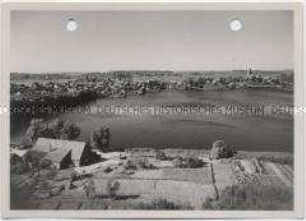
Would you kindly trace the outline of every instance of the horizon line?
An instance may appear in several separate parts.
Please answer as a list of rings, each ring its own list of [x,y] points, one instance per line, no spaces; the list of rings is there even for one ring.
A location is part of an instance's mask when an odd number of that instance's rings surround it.
[[[17,71],[11,71],[10,74],[82,74],[97,73],[101,73],[120,72],[128,71],[135,72],[142,72],[140,71],[152,72],[156,71],[163,72],[210,72],[208,71],[215,72],[222,72],[241,71],[246,71],[249,69],[231,69],[227,70],[219,69],[211,69],[203,70],[199,69],[181,70],[159,69],[135,69],[114,69],[116,70],[98,71],[51,71],[37,72]],[[271,71],[294,71],[294,69],[293,68],[283,69],[254,69],[250,68],[251,70],[256,71],[266,71],[264,72]]]

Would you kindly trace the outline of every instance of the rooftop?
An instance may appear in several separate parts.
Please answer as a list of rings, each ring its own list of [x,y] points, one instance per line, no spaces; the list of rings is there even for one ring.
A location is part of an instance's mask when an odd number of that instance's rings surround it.
[[[41,152],[45,152],[48,153],[46,157],[50,159],[50,160],[55,159],[57,160],[63,157],[63,155],[66,156],[71,149],[71,156],[72,160],[80,160],[86,144],[83,142],[74,141],[57,139],[42,138],[38,138],[37,142],[35,144],[32,149],[32,150]]]

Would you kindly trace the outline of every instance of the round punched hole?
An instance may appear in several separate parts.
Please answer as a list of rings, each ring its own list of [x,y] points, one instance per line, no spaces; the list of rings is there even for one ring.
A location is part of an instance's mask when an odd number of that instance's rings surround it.
[[[78,24],[76,20],[74,19],[69,19],[66,24],[66,28],[67,30],[73,32],[71,31],[76,31],[78,27]]]
[[[241,21],[237,19],[235,19],[231,21],[230,24],[230,29],[233,31],[238,31],[242,29],[243,25]]]

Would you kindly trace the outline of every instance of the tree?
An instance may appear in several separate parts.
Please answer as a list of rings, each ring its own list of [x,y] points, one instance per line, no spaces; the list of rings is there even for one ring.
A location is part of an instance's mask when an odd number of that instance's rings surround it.
[[[26,146],[28,145],[32,145],[38,137],[39,131],[40,131],[44,130],[43,125],[43,120],[39,119],[33,119],[30,124],[29,128],[27,129],[26,133],[23,138],[23,142]]]
[[[90,136],[90,144],[92,148],[102,150],[102,151],[109,150],[110,144],[110,131],[109,127],[104,127],[102,126],[93,131],[92,132]]]
[[[210,153],[210,158],[212,159],[229,158],[233,156],[235,152],[232,147],[231,147],[222,140],[218,140],[214,142],[213,145],[212,149]]]
[[[23,138],[23,144],[26,146],[32,146],[36,141],[39,137],[49,138],[56,139],[63,139],[72,140],[78,137],[80,133],[80,128],[76,125],[75,124],[68,121],[64,121],[59,119],[55,119],[51,121],[46,121],[42,119],[33,119]]]
[[[59,138],[62,139],[67,139],[69,140],[74,139],[78,137],[80,133],[80,128],[78,126],[73,123],[69,121],[65,121],[63,124],[63,127],[61,129],[61,133],[59,134]]]

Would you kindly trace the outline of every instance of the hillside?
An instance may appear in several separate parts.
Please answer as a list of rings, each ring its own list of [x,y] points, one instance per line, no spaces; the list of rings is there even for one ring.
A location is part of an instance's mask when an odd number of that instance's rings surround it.
[[[262,153],[242,152],[231,158],[208,161],[208,151],[194,150],[172,150],[133,149],[118,153],[101,154],[108,159],[102,162],[85,167],[77,168],[73,170],[81,175],[71,181],[71,170],[62,170],[52,175],[47,171],[35,175],[30,178],[26,175],[12,175],[11,179],[13,191],[12,209],[96,209],[186,209],[209,210],[220,209],[279,210],[284,209],[289,210],[293,208],[293,172],[292,165],[286,163],[293,156],[289,153]],[[201,159],[196,164],[183,165],[184,159]],[[274,156],[273,162],[262,157]],[[179,165],[177,159],[183,159]],[[228,198],[232,197],[234,204]],[[112,190],[114,186],[118,187]]]

